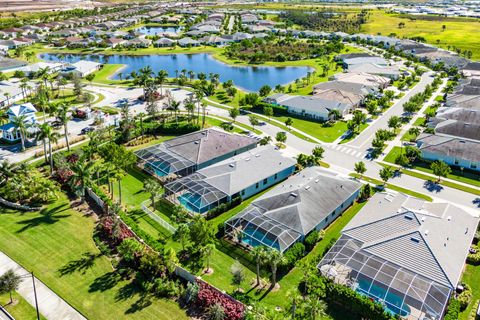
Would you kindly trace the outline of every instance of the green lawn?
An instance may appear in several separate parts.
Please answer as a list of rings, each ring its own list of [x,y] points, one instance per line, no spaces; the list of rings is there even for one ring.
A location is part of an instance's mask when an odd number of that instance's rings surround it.
[[[311,121],[304,119],[294,117],[290,117],[293,119],[293,125],[291,126],[324,142],[333,142],[341,136],[347,131],[347,123],[344,121],[337,121],[334,125],[330,126],[325,126],[319,122]],[[284,122],[289,116],[277,116],[273,118],[283,122]]]
[[[387,183],[386,188],[399,192],[428,201],[433,201],[433,200],[430,196],[420,193],[391,184],[392,183]],[[383,181],[369,177],[363,175],[362,180],[372,183],[378,186],[382,186],[384,185]],[[355,173],[352,173],[349,175],[357,178],[360,178],[360,175]]]
[[[453,180],[464,183],[469,184],[473,186],[480,187],[480,175],[472,172],[462,172],[457,169],[452,169],[452,173],[447,176],[447,178]],[[401,147],[393,147],[391,151],[387,155],[384,159],[385,162],[394,163],[396,158],[402,151]],[[412,168],[413,169],[425,172],[433,175],[433,171],[430,168],[428,163],[421,161],[417,161]],[[418,174],[425,179],[433,179],[425,175]],[[442,185],[449,182],[441,181]],[[462,186],[458,185],[457,189],[462,188]],[[448,185],[452,186],[453,184]],[[480,192],[480,190],[477,191]]]
[[[90,319],[176,319],[188,319],[175,301],[153,299],[149,305],[142,300],[136,289],[130,282],[119,279],[114,273],[110,262],[106,257],[101,256],[92,239],[94,219],[70,208],[69,203],[65,195],[61,194],[59,200],[40,212],[21,213],[2,209],[0,216],[0,249],[22,265],[28,270],[33,270],[37,277]]]
[[[15,319],[22,320],[36,320],[37,318],[36,312],[35,308],[28,303],[23,297],[16,292],[12,293],[13,300],[13,304],[10,304],[10,298],[9,294],[0,295],[0,303]],[[42,320],[46,320],[41,314],[40,317]]]
[[[480,299],[480,266],[475,266],[467,264],[466,268],[464,272],[462,281],[466,283],[471,287],[473,295],[472,301],[466,309],[460,315],[459,320],[466,320],[470,319],[469,316],[473,308],[477,306],[473,304]]]

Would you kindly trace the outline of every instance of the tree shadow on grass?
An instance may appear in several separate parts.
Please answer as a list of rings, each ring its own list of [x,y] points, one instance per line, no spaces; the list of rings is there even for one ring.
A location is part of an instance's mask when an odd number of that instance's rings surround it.
[[[118,283],[121,280],[121,276],[116,272],[108,272],[99,277],[98,277],[91,283],[88,291],[91,293],[94,292],[103,292],[110,289],[114,288]]]
[[[125,301],[138,296],[138,299],[134,302],[131,305],[125,312],[125,314],[132,314],[142,310],[152,304],[152,296],[146,290],[142,289],[141,285],[137,283],[137,280],[133,280],[121,288],[120,288],[115,297],[116,302]]]
[[[60,276],[62,276],[70,274],[76,272],[80,272],[81,274],[85,274],[87,270],[91,268],[94,264],[96,259],[97,258],[101,256],[101,254],[96,254],[88,252],[84,252],[86,253],[83,253],[81,258],[76,260],[73,260],[69,262],[58,270],[60,272]]]
[[[21,233],[28,230],[28,229],[36,227],[42,225],[50,225],[60,221],[61,218],[65,218],[70,216],[70,214],[63,214],[58,214],[69,209],[68,204],[63,204],[58,206],[50,208],[44,208],[39,212],[40,216],[33,218],[20,221],[16,223],[24,226],[18,230],[17,229],[17,233]]]

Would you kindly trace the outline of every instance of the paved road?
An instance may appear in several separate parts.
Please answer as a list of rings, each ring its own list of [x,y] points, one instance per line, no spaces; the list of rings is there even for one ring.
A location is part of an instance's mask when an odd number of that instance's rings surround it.
[[[87,320],[82,315],[57,295],[45,285],[37,279],[35,279],[35,283],[37,294],[39,309],[40,313],[48,320]],[[16,274],[23,277],[22,281],[17,292],[31,305],[35,308],[35,297],[34,297],[32,280],[27,271],[13,260],[0,251],[0,274],[4,273],[8,270],[13,269]]]

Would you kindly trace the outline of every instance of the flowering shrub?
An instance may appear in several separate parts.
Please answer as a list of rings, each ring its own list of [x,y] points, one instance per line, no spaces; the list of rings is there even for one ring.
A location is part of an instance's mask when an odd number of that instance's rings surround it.
[[[218,302],[223,308],[225,313],[225,318],[231,320],[239,320],[244,318],[244,305],[237,301],[223,294],[219,291],[213,287],[204,282],[199,281],[199,289],[197,298],[197,302],[202,309],[206,309]]]
[[[116,223],[113,218],[109,216],[109,217],[104,218],[101,224],[101,226],[106,235],[111,239],[114,239],[118,241],[118,242],[122,242],[124,239],[133,237],[134,235],[131,231],[122,224],[120,223]]]

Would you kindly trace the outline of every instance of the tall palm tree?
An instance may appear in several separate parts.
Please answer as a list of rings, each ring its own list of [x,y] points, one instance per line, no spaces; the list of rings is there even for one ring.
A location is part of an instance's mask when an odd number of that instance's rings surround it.
[[[278,265],[284,264],[286,260],[282,253],[275,249],[269,249],[267,252],[267,258],[266,258],[270,265],[272,274],[272,287],[276,287],[275,286],[277,282],[277,271]]]
[[[251,251],[251,253],[255,260],[256,264],[256,272],[257,286],[260,285],[260,268],[261,264],[265,257],[265,248],[262,246],[255,246]]]
[[[26,115],[21,115],[17,116],[14,116],[11,122],[14,125],[15,129],[15,133],[18,132],[20,133],[21,143],[21,150],[24,151],[25,149],[25,142],[27,130],[29,126],[26,121],[27,119]]]
[[[59,138],[60,138],[60,134],[52,129],[49,133],[48,137],[48,149],[49,153],[50,171],[51,176],[53,173],[53,156],[52,143],[57,143]]]
[[[10,97],[10,93],[6,92],[5,91],[4,95],[7,100],[7,105],[5,106],[9,106],[10,105],[9,101]]]
[[[67,149],[70,152],[70,148],[68,136],[68,123],[71,118],[69,114],[69,108],[70,107],[65,104],[62,103],[58,105],[57,119],[62,123],[62,124],[64,128],[64,133]]]
[[[199,89],[198,89],[194,92],[197,104],[197,123],[199,123],[200,119],[200,105],[202,100],[204,96],[204,94],[203,90]]]
[[[5,160],[1,162],[0,163],[0,176],[2,181],[0,181],[0,183],[6,183],[9,179],[13,177],[17,169],[17,167],[13,164],[8,161],[9,160]]]
[[[202,130],[205,127],[206,115],[207,104],[204,102],[201,103],[202,113]]]
[[[52,128],[48,123],[44,123],[39,125],[38,126],[38,131],[37,138],[38,140],[42,140],[44,152],[44,156],[45,162],[46,164],[48,162],[47,153],[47,140],[50,134],[51,134]]]
[[[155,198],[161,191],[161,185],[156,180],[152,179],[146,179],[148,180],[144,181],[144,190],[149,193],[150,193],[151,203],[151,205],[154,209],[155,205]]]
[[[170,104],[170,107],[173,112],[174,112],[175,118],[175,122],[178,123],[178,117],[177,115],[180,110],[180,102],[173,99],[172,100]]]
[[[165,70],[159,70],[155,78],[156,82],[160,85],[160,93],[163,97],[163,85],[165,82],[168,76],[168,72]]]

